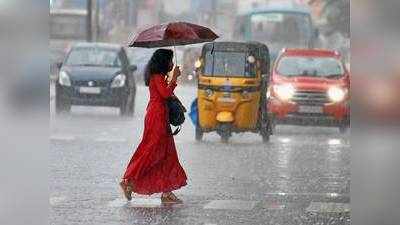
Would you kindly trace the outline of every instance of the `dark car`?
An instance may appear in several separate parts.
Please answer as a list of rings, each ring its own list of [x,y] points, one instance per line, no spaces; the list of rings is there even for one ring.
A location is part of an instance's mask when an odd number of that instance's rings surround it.
[[[72,105],[107,106],[120,108],[120,115],[125,116],[133,116],[136,91],[136,85],[133,73],[137,69],[136,65],[131,65],[128,59],[125,49],[120,45],[97,43],[80,43],[72,46],[68,52],[63,63],[59,65],[60,70],[56,86],[56,113],[69,112]]]

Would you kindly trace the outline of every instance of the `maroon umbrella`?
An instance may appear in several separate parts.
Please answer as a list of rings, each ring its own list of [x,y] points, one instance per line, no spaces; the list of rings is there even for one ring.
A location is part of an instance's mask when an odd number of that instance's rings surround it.
[[[219,37],[210,29],[206,27],[184,22],[174,22],[165,24],[157,25],[147,29],[139,33],[132,41],[129,45],[131,47],[136,47],[151,48],[171,46],[186,45],[213,41]]]

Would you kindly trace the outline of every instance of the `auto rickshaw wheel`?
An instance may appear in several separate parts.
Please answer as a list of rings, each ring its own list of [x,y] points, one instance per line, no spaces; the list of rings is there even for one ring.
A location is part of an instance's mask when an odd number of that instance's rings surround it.
[[[266,131],[261,131],[261,134],[263,142],[266,143],[270,141],[270,133],[267,129]]]
[[[224,143],[228,143],[230,135],[225,133],[223,133],[219,136],[221,136],[221,142]]]
[[[221,142],[226,143],[228,142],[231,135],[231,125],[227,123],[226,124],[222,124],[220,125],[218,134],[219,134],[221,138]]]
[[[203,135],[204,134],[202,130],[200,129],[202,128],[196,127],[195,132],[195,140],[198,141],[202,141]]]

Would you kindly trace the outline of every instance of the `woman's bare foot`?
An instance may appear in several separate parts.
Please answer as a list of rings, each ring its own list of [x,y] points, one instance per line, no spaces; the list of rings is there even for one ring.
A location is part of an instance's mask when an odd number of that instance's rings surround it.
[[[131,184],[130,184],[125,180],[123,180],[119,183],[125,197],[128,201],[131,201],[132,199],[132,192],[133,188],[132,188]]]
[[[161,196],[161,202],[164,203],[183,203],[183,201],[179,199],[176,195],[171,192],[167,193],[163,193]]]

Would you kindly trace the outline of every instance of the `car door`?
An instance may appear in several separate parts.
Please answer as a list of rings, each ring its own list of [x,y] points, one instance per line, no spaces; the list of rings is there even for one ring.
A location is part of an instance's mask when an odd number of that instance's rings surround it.
[[[133,75],[133,71],[132,71],[129,69],[130,63],[125,50],[126,49],[122,48],[121,49],[119,56],[121,60],[122,64],[122,72],[127,75],[127,80],[128,86],[131,91],[134,91],[135,89],[135,80]]]

